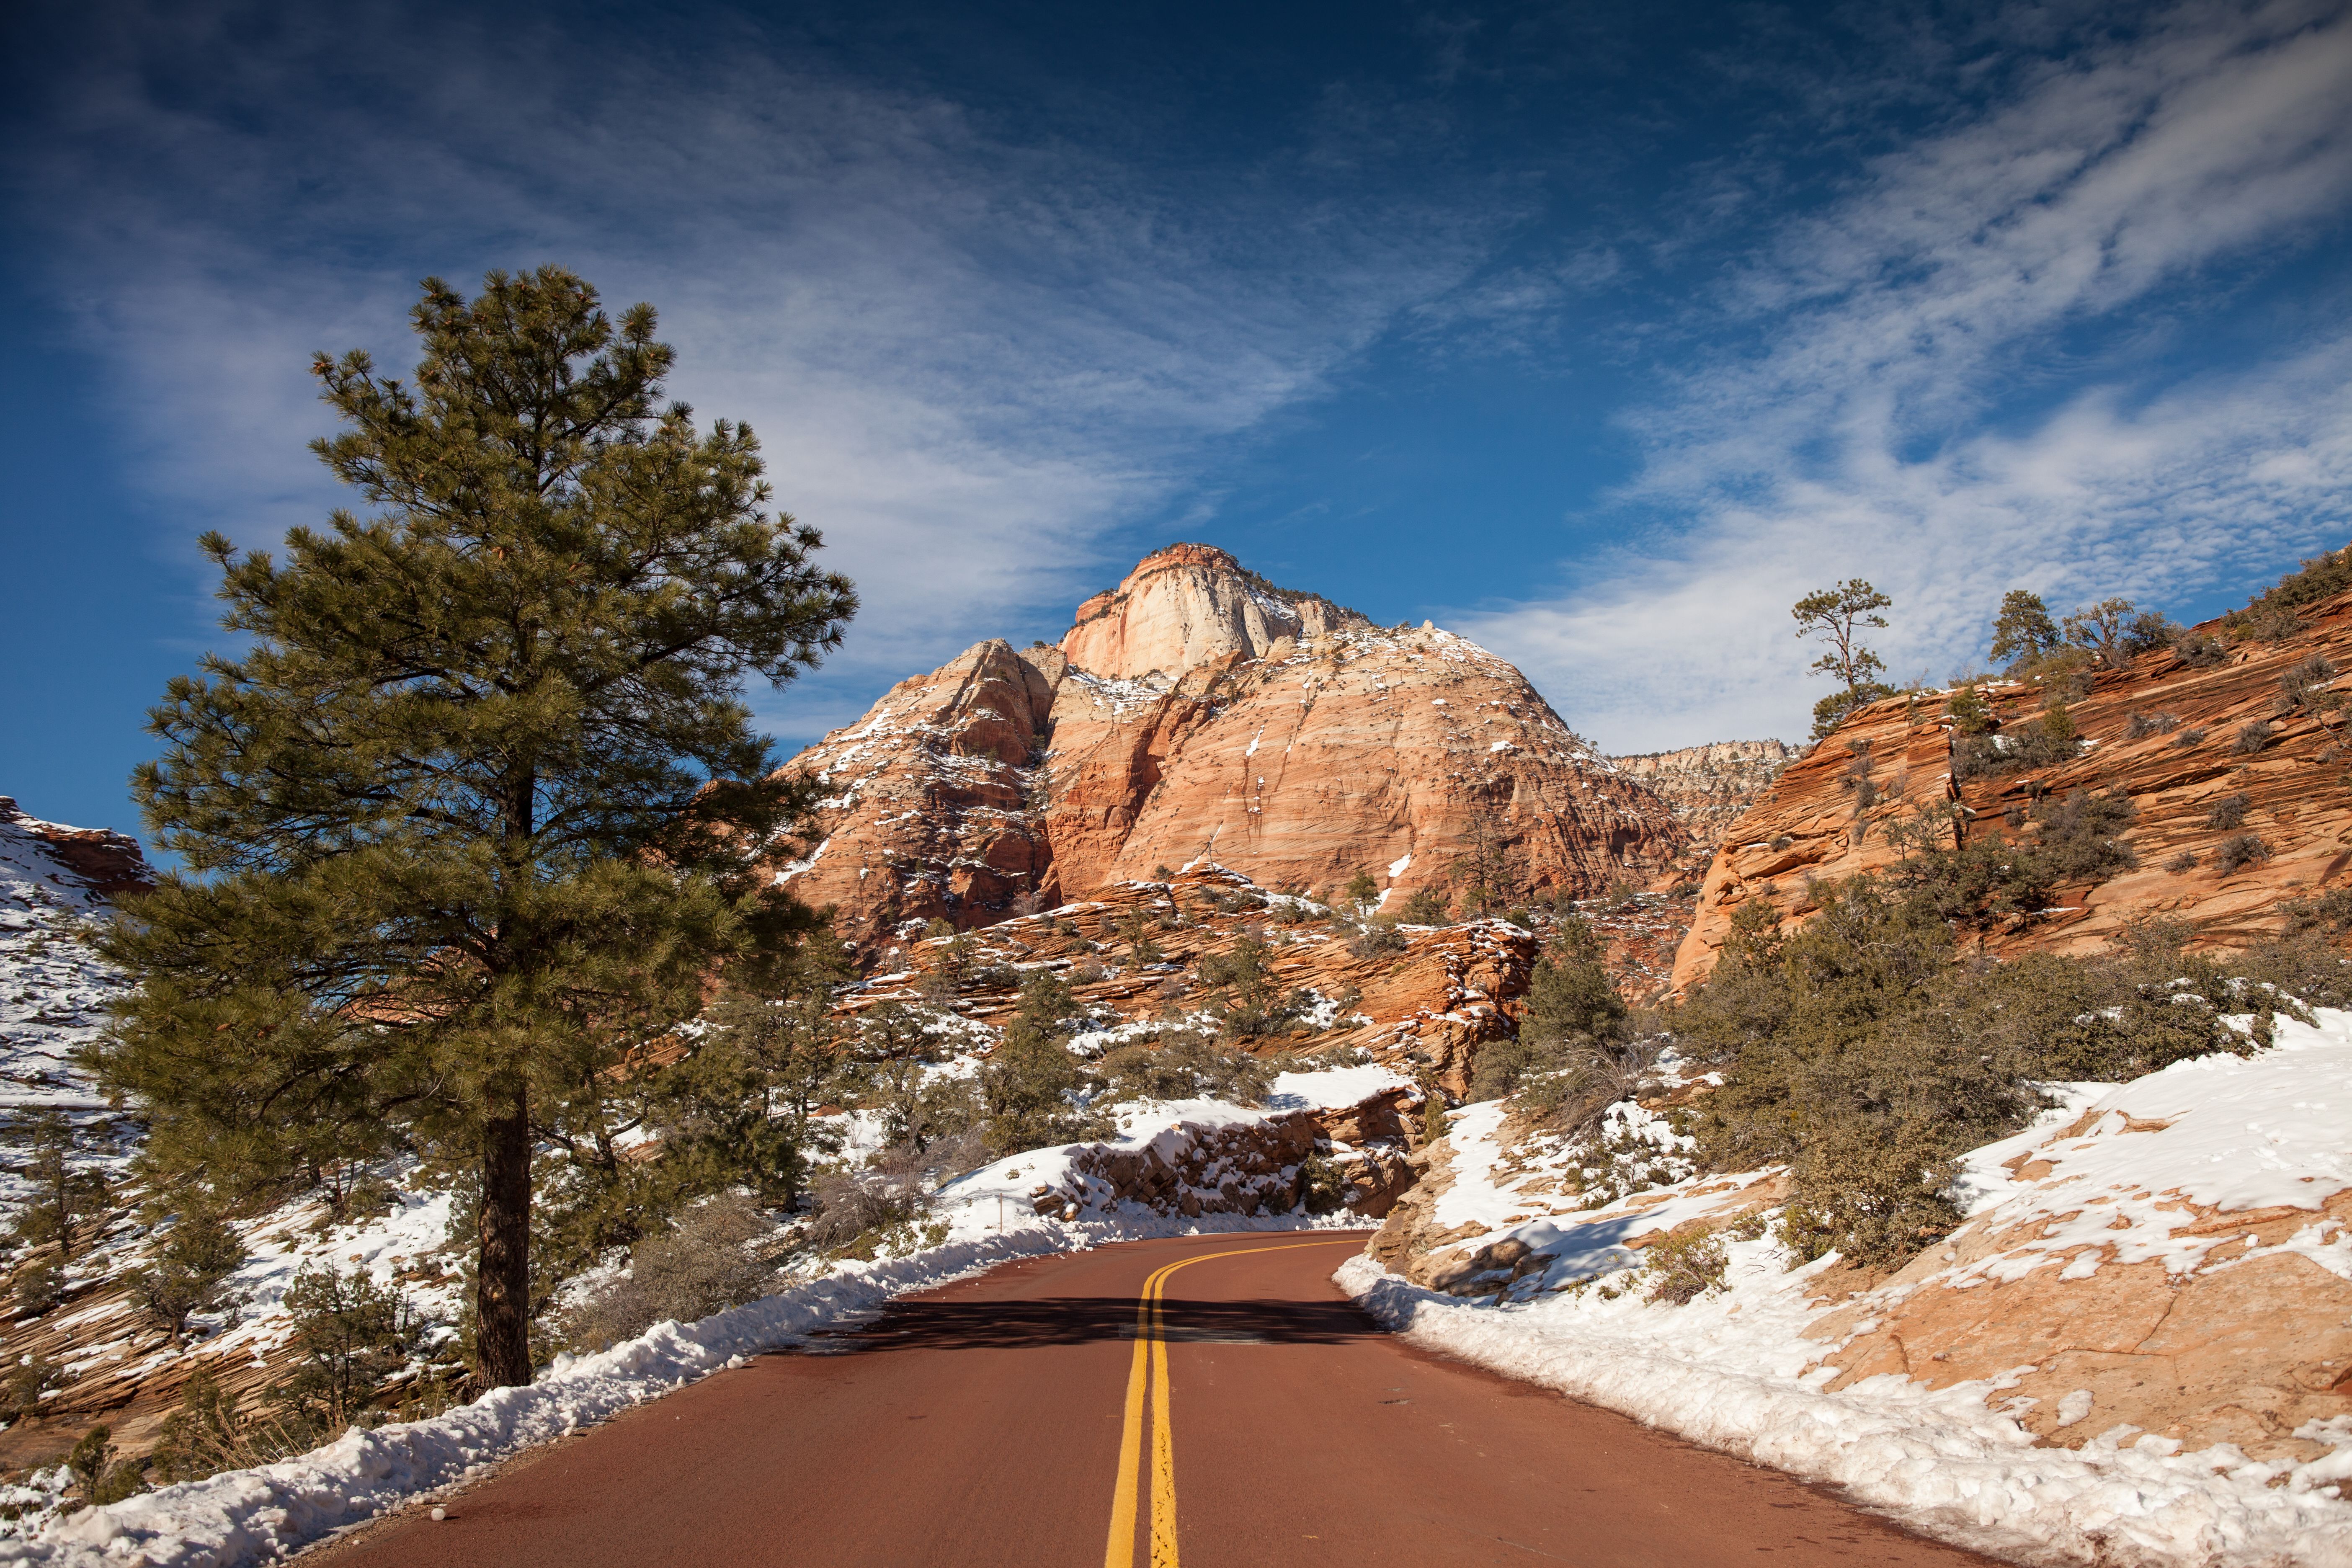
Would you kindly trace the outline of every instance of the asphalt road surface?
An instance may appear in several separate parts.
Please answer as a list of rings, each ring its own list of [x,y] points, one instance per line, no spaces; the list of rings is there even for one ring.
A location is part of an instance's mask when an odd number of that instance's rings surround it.
[[[1987,1560],[1921,1540],[1786,1477],[1690,1446],[1623,1417],[1416,1350],[1381,1331],[1329,1283],[1331,1271],[1364,1237],[1290,1233],[1140,1242],[1024,1262],[899,1302],[862,1329],[724,1373],[509,1464],[447,1501],[445,1522],[414,1508],[309,1554],[337,1568],[744,1565],[1039,1568],[1222,1568],[1234,1564],[1579,1564],[1592,1568],[1696,1568],[1722,1563],[1962,1565]]]

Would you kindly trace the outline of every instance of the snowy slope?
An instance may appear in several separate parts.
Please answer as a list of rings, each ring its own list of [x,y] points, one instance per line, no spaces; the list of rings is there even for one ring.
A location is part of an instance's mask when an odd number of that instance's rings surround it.
[[[2085,1281],[2104,1268],[2160,1262],[2171,1281],[2294,1257],[2352,1281],[2352,1234],[2323,1206],[2352,1184],[2352,1013],[2321,1010],[2315,1026],[2280,1020],[2277,1048],[2249,1058],[2206,1057],[2123,1085],[2067,1085],[2066,1103],[2030,1130],[1967,1158],[1972,1227],[1873,1291],[1831,1308],[1817,1283],[1835,1257],[1793,1270],[1770,1234],[1721,1230],[1727,1289],[1680,1306],[1650,1303],[1633,1239],[1735,1211],[1759,1178],[1691,1179],[1597,1212],[1539,1214],[1542,1162],[1511,1163],[1496,1137],[1501,1107],[1475,1106],[1455,1117],[1454,1185],[1439,1201],[1438,1221],[1480,1227],[1457,1245],[1465,1252],[1517,1238],[1552,1261],[1475,1300],[1421,1288],[1363,1257],[1348,1261],[1337,1278],[1384,1321],[1427,1344],[1801,1476],[1846,1487],[1856,1500],[1954,1542],[2035,1563],[2352,1565],[2352,1415],[2310,1419],[2294,1434],[2313,1458],[2254,1459],[2226,1441],[2195,1450],[2119,1422],[2075,1449],[2036,1443],[2032,1359],[1945,1384],[1892,1371],[1842,1381],[1862,1342],[1896,1323],[1917,1368],[1927,1364],[1939,1307],[1986,1302],[2003,1285]],[[2082,1422],[2094,1406],[2087,1389],[2056,1401],[2058,1426]],[[2283,1316],[2273,1337],[2306,1337]]]

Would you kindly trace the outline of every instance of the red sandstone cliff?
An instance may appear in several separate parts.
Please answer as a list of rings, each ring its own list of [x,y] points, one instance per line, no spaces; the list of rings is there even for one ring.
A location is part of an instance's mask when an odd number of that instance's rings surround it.
[[[1367,870],[1394,897],[1456,884],[1468,859],[1503,866],[1527,892],[1597,893],[1620,879],[1645,880],[1672,865],[1688,840],[1666,805],[1574,734],[1511,664],[1437,628],[1384,630],[1317,598],[1281,596],[1218,550],[1181,545],[1146,559],[1115,592],[1091,599],[1060,647],[982,642],[939,670],[896,686],[857,724],[833,732],[793,760],[830,789],[813,838],[777,870],[804,900],[835,906],[842,936],[869,952],[904,921],[943,916],[963,926],[989,924],[1034,899],[1058,903],[1113,882],[1212,858],[1267,885],[1326,891]]]
[[[2352,593],[2305,605],[2294,634],[2277,641],[2234,641],[2221,662],[2195,668],[2170,648],[2142,654],[2127,668],[2084,675],[2089,689],[2069,710],[2087,746],[2062,764],[1980,774],[1954,783],[1952,727],[1942,693],[1891,699],[1855,711],[1825,742],[1781,772],[1765,798],[1736,822],[1710,866],[1674,973],[1677,989],[1703,980],[1715,963],[1735,910],[1759,895],[1798,921],[1813,910],[1807,885],[1885,867],[1897,856],[1885,827],[1926,807],[1958,805],[1959,838],[2031,833],[2021,820],[2034,797],[2078,789],[2126,794],[2138,816],[2126,834],[2137,867],[2092,885],[2061,886],[2041,917],[1989,933],[1990,951],[2095,952],[2136,916],[2156,915],[2193,923],[2201,941],[2236,944],[2282,931],[2286,900],[2344,886],[2352,858],[2352,793],[2347,787],[2344,712],[2292,700],[2288,688],[2317,678],[2319,697],[2336,676],[2316,677],[2310,660],[2352,671]],[[2039,685],[2001,683],[1982,692],[2007,733],[2041,716],[2044,693]],[[2219,850],[2241,834],[2259,839],[2262,858],[2231,867]],[[2224,628],[2216,621],[2195,629],[2217,637]]]

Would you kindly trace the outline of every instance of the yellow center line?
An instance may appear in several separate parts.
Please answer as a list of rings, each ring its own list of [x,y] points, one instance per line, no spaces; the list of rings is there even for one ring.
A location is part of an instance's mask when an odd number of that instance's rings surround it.
[[[1352,1239],[1233,1248],[1183,1259],[1161,1267],[1149,1276],[1138,1298],[1137,1339],[1127,1385],[1118,1472],[1115,1486],[1105,1568],[1134,1568],[1145,1406],[1149,1393],[1152,1427],[1150,1568],[1179,1568],[1172,1442],[1163,1292],[1168,1276],[1192,1264],[1243,1255],[1322,1247],[1360,1245]]]

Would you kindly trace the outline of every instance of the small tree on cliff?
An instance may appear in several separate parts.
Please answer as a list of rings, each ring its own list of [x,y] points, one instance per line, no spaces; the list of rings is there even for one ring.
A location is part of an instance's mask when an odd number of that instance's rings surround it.
[[[1831,675],[1842,682],[1842,689],[1816,703],[1812,734],[1817,739],[1827,735],[1853,708],[1891,694],[1893,689],[1875,679],[1886,669],[1881,656],[1859,641],[1862,628],[1884,628],[1890,623],[1876,611],[1891,606],[1893,601],[1864,580],[1854,579],[1806,595],[1792,607],[1799,638],[1820,637],[1829,644],[1827,650],[1810,668],[1811,672]]]
[[[1994,626],[1990,655],[1994,664],[2011,667],[2027,665],[2062,647],[2063,639],[2043,600],[2028,590],[2011,589],[2004,595]]]
[[[819,535],[773,513],[751,432],[721,420],[706,434],[658,392],[673,359],[645,304],[612,322],[585,282],[552,267],[515,278],[493,271],[474,301],[429,279],[413,320],[425,349],[413,385],[380,376],[361,353],[312,367],[348,428],[312,449],[379,511],[289,533],[285,564],[210,534],[204,548],[224,572],[225,624],[250,650],[173,680],[151,722],[165,749],[132,783],[152,829],[188,867],[130,905],[107,947],[139,980],[93,1065],[150,1109],[156,1162],[234,1184],[292,1179],[335,1142],[367,1152],[387,1124],[433,1156],[478,1165],[478,1373],[489,1386],[527,1382],[532,1146],[593,1125],[622,1052],[695,1015],[714,963],[782,947],[814,919],[752,874],[751,855],[803,806],[804,785],[776,777],[740,694],[752,672],[782,684],[834,647],[856,602],[848,581],[809,563]]]

